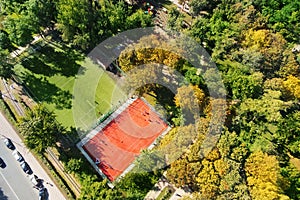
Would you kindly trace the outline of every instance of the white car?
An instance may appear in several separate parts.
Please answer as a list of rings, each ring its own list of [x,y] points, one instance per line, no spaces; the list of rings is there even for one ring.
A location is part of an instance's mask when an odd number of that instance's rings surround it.
[[[36,185],[34,186],[38,185],[38,177],[34,174],[33,174],[29,176],[30,179],[33,184],[34,185]]]
[[[20,153],[16,150],[14,150],[12,154],[17,161],[22,162],[24,159]]]

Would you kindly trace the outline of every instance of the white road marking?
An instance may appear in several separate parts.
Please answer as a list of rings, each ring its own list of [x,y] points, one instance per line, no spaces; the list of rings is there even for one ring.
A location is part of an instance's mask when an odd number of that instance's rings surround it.
[[[0,173],[2,177],[6,183],[9,187],[10,189],[17,199],[18,200],[20,200],[16,193],[15,192],[6,179],[3,175],[4,174]]]

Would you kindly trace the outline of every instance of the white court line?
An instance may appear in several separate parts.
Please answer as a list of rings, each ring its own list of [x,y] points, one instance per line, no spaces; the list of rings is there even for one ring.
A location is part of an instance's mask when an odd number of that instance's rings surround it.
[[[17,199],[20,200],[16,193],[15,192],[10,185],[6,179],[3,175],[4,174],[0,173],[2,177],[5,181],[6,183],[9,187]]]

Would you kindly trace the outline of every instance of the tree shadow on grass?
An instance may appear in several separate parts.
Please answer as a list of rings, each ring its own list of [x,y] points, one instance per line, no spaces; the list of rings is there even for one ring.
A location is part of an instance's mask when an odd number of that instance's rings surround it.
[[[67,77],[73,76],[77,74],[79,69],[82,66],[76,62],[84,60],[84,56],[74,50],[67,47],[62,51],[48,45],[49,46],[44,46],[40,51],[41,54],[42,52],[41,58],[45,64],[46,63],[50,64],[53,66],[52,68],[55,73],[58,73]]]
[[[53,67],[49,65],[44,63],[39,57],[35,56],[30,56],[28,57],[22,61],[22,66],[34,73],[37,74],[41,74],[47,76],[52,76],[58,73]]]
[[[56,108],[59,109],[67,108],[67,109],[71,108],[72,104],[72,94],[68,91],[64,91],[59,88],[54,84],[50,83],[47,79],[43,77],[39,78],[34,76],[35,75],[27,74],[23,74],[23,79],[33,96],[37,98],[37,100],[42,101],[47,103],[51,103],[55,104]]]

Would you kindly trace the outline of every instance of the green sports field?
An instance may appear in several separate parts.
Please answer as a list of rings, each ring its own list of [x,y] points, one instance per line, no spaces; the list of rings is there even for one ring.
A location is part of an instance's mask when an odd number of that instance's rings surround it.
[[[48,44],[28,56],[24,57],[20,63],[15,66],[14,70],[16,74],[26,85],[29,91],[36,101],[44,103],[48,109],[54,111],[57,116],[57,120],[65,127],[75,127],[83,129],[88,129],[95,121],[98,118],[107,112],[125,98],[122,92],[111,77],[107,73],[107,72],[97,65],[93,64],[90,60],[77,52],[67,47],[63,47],[57,44]]]

